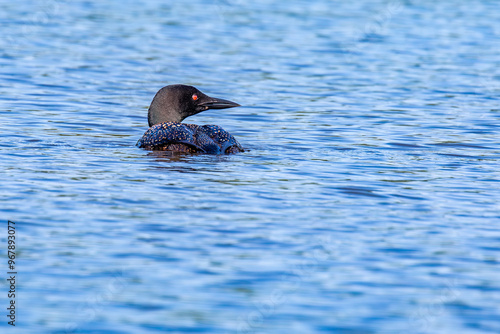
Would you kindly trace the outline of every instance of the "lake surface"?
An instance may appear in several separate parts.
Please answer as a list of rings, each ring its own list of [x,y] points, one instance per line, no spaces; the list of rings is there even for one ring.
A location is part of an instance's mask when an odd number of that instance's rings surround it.
[[[500,5],[495,1],[278,1],[206,0],[164,3],[157,1],[0,1],[0,96],[1,244],[1,333],[474,333],[500,333]],[[139,149],[134,145],[147,129],[147,108],[157,90],[173,82],[194,85],[207,94],[241,103],[241,108],[208,111],[187,119],[190,123],[220,125],[238,139],[247,152],[230,156],[176,155]],[[17,315],[15,328],[7,324],[7,219],[17,223]]]

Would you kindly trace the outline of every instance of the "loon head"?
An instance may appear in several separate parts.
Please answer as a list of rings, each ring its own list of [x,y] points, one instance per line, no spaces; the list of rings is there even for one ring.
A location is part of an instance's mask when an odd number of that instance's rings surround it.
[[[149,126],[165,122],[181,122],[188,117],[209,109],[222,109],[240,106],[239,104],[224,99],[214,98],[208,96],[192,86],[176,84],[178,85],[169,85],[164,87],[159,90],[153,99],[148,111],[148,118]]]

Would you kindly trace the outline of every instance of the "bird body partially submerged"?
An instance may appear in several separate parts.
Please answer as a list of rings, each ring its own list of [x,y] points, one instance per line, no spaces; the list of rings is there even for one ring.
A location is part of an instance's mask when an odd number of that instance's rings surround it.
[[[150,127],[137,143],[138,147],[154,150],[165,150],[178,152],[195,153],[225,154],[243,152],[243,148],[232,135],[217,125],[205,125],[201,126],[181,123],[185,118],[209,109],[224,109],[239,106],[239,104],[226,100],[209,97],[194,87],[183,85],[170,85],[161,89],[155,96],[148,111],[148,120]]]
[[[153,150],[173,151],[177,152],[194,153],[227,154],[241,152],[245,151],[232,135],[217,125],[206,125],[200,126],[193,124],[186,124],[175,122],[165,122],[152,126],[136,144],[140,147]]]

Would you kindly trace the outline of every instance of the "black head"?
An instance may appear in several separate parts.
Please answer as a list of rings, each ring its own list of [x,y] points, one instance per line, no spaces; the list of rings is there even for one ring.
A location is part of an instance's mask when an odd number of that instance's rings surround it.
[[[181,85],[169,85],[159,90],[153,99],[148,111],[148,118],[149,126],[165,122],[182,122],[185,118],[209,109],[222,109],[240,106],[239,104],[226,100],[210,97],[206,95],[193,86]]]

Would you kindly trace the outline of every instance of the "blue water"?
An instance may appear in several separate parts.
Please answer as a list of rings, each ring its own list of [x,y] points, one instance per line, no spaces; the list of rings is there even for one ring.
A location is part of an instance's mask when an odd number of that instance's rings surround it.
[[[5,333],[500,333],[500,7],[497,1],[281,1],[201,0],[184,2],[136,1],[29,1],[0,1],[0,174],[1,243],[0,328]],[[179,155],[146,151],[134,146],[147,127],[147,108],[158,88],[175,83],[191,84],[210,95],[238,102],[244,107],[203,112],[186,120],[195,124],[218,124],[233,134],[248,151],[231,156]],[[17,223],[17,327],[7,325],[7,223],[9,219]]]

